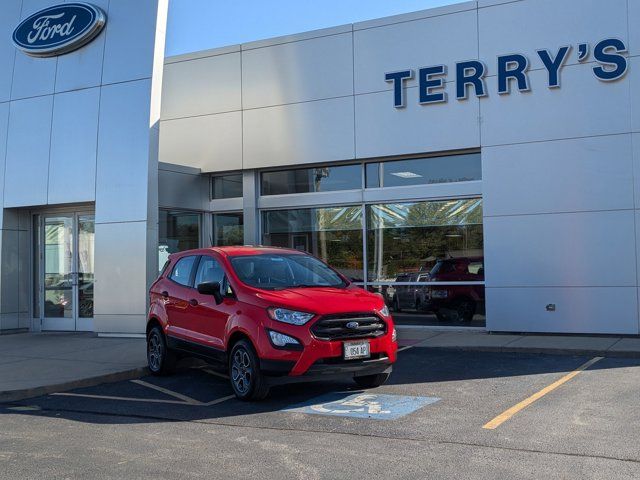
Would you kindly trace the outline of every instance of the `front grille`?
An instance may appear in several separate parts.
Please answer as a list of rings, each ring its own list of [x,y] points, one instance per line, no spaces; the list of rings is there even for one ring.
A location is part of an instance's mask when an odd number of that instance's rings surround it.
[[[365,314],[356,314],[330,315],[321,317],[311,328],[312,333],[319,339],[326,340],[347,339],[370,338],[382,336],[386,333],[387,329],[386,323],[374,314],[367,313]],[[348,323],[357,322],[357,326],[351,327],[347,327]]]

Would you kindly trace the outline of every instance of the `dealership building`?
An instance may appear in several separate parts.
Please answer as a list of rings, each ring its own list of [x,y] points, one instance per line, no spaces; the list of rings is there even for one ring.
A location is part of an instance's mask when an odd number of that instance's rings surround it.
[[[369,290],[380,292],[395,312],[397,323],[494,331],[639,335],[640,153],[640,2],[622,0],[481,0],[299,34],[164,58],[167,0],[90,0],[89,4],[56,0],[4,0],[0,8],[0,334],[21,331],[91,331],[106,335],[144,333],[149,287],[170,253],[205,246],[257,244],[287,247],[312,252]]]

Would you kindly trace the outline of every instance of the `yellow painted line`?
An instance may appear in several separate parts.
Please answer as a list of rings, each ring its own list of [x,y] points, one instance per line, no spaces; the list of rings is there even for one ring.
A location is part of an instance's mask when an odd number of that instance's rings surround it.
[[[594,357],[573,371],[519,403],[505,411],[483,426],[483,428],[491,430],[495,429],[515,415],[544,396],[561,386],[575,377],[580,373],[604,358],[602,357]]]
[[[137,380],[131,380],[131,382],[163,393],[170,396],[177,398],[182,401],[192,405],[199,405],[203,403],[185,395],[170,390],[144,381],[135,379]]]

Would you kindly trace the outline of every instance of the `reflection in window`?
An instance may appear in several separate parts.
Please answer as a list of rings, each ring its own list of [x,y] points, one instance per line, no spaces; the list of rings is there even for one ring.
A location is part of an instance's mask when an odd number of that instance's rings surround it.
[[[366,187],[371,188],[434,184],[481,180],[481,157],[479,153],[474,154],[454,155],[447,156],[423,158],[370,163],[366,165]]]
[[[367,229],[368,275],[370,281],[418,281],[406,277],[418,273],[428,273],[441,260],[449,258],[482,258],[483,252],[482,201],[478,199],[430,202],[402,203],[372,205],[367,207]]]
[[[224,213],[222,214],[214,214],[213,217],[214,241],[214,246],[227,246],[242,245],[244,242],[243,233],[244,235],[243,222],[243,213]]]
[[[230,174],[228,175],[214,176],[212,180],[212,199],[218,199],[237,198],[243,196],[243,179],[242,174]]]
[[[162,268],[168,258],[169,254],[190,249],[199,248],[200,244],[200,215],[192,212],[185,212],[160,210],[159,215],[159,258],[158,269]]]
[[[340,271],[346,276],[359,282],[363,280],[362,227],[362,206],[352,206],[350,207],[339,207],[304,209],[269,211],[263,212],[263,244],[297,249],[311,253]]]
[[[262,172],[261,177],[261,195],[275,195],[301,193],[337,191],[362,188],[361,171],[361,165],[347,165],[345,166],[323,167],[282,171]]]

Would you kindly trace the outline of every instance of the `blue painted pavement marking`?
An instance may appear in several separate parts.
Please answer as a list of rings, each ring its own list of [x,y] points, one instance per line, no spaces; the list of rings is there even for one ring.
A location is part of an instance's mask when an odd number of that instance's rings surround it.
[[[348,395],[344,393],[332,393],[317,397],[301,404],[291,406],[283,410],[289,412],[372,419],[387,420],[397,419],[409,414],[423,407],[435,403],[441,399],[434,397],[422,397],[398,395],[360,393]]]

